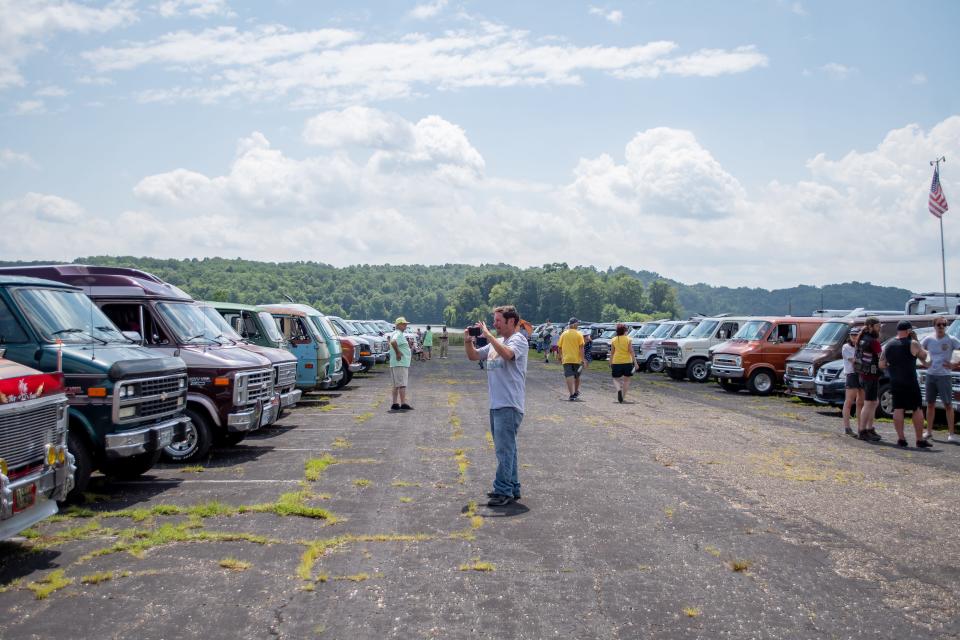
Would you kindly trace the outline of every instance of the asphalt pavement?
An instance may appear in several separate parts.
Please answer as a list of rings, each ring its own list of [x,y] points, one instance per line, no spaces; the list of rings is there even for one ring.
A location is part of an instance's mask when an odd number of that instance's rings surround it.
[[[893,448],[892,424],[879,423],[886,442],[874,446],[842,435],[838,411],[777,396],[763,398],[723,392],[717,385],[673,381],[662,375],[637,374],[626,404],[618,404],[604,362],[585,372],[582,402],[568,402],[559,365],[531,356],[527,382],[527,410],[519,435],[522,501],[505,508],[485,507],[496,463],[489,434],[485,373],[454,349],[451,359],[413,364],[407,412],[391,412],[387,369],[360,376],[339,393],[311,395],[314,400],[230,449],[216,449],[201,466],[161,465],[140,479],[121,483],[97,478],[86,501],[0,548],[0,634],[1,638],[551,638],[960,638],[957,599],[960,565],[957,543],[960,451],[938,431],[932,451]]]

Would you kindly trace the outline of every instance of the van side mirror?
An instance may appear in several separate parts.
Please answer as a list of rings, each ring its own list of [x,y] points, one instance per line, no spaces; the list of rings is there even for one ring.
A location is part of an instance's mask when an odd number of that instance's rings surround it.
[[[123,336],[130,340],[139,344],[142,344],[142,337],[140,333],[136,331],[122,331]]]

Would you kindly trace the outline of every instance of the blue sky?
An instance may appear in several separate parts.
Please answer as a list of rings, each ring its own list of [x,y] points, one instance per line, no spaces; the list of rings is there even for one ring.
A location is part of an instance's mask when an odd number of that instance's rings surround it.
[[[2,258],[65,260],[95,254],[325,261],[336,265],[379,263],[507,262],[523,266],[555,261],[653,270],[685,282],[773,287],[861,280],[925,290],[939,288],[939,226],[926,210],[930,157],[946,154],[942,185],[954,209],[945,216],[949,287],[960,237],[960,112],[957,83],[959,4],[872,2],[455,2],[237,2],[230,0],[0,1],[0,211],[6,232],[0,236]]]

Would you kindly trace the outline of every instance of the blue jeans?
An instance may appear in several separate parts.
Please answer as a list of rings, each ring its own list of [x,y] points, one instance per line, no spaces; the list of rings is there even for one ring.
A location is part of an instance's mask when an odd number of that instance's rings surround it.
[[[493,493],[509,496],[521,496],[518,475],[517,434],[524,414],[512,407],[504,407],[490,410],[490,425],[498,464],[493,485]]]

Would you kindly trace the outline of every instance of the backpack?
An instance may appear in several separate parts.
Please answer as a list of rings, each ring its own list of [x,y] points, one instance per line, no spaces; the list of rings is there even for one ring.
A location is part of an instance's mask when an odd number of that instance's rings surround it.
[[[870,335],[864,335],[858,342],[855,351],[853,366],[855,372],[862,375],[878,376],[879,372],[879,367],[877,355],[873,352],[872,347],[873,341],[877,339]]]

